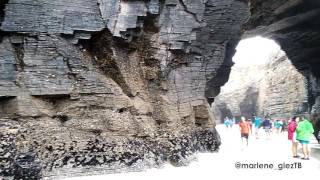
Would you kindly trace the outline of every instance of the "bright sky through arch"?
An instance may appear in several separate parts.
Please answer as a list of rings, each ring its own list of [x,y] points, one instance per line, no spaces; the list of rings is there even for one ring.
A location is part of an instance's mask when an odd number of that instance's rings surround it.
[[[276,53],[281,49],[279,45],[273,40],[272,40],[258,36],[256,37],[245,39],[240,41],[236,48],[237,51],[233,58],[233,62],[240,66],[247,66],[255,64],[264,64],[270,57]]]

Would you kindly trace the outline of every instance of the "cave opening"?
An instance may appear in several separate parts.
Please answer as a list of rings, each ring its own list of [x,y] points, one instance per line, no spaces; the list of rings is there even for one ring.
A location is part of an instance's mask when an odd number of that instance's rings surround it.
[[[239,42],[236,48],[236,52],[232,59],[234,63],[228,81],[221,89],[220,94],[216,97],[212,107],[213,112],[216,117],[218,122],[223,122],[226,117],[234,119],[237,123],[242,115],[248,119],[252,119],[256,116],[261,117],[268,117],[274,119],[281,119],[286,120],[295,115],[308,113],[309,109],[308,104],[307,89],[306,85],[307,81],[306,77],[301,74],[291,62],[284,51],[282,51],[280,46],[273,40],[258,36],[250,38],[244,39]]]
[[[16,106],[14,102],[15,98],[14,96],[0,96],[0,117],[9,117],[17,111],[17,110]]]

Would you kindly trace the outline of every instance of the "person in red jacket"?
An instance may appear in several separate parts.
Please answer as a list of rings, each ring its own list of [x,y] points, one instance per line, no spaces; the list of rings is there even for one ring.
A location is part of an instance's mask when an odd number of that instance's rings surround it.
[[[293,157],[295,158],[299,158],[298,154],[297,153],[298,141],[296,139],[296,135],[295,131],[296,131],[297,124],[299,121],[299,117],[293,117],[289,123],[288,126],[288,140],[291,140],[292,144],[292,149]]]
[[[241,120],[239,124],[240,132],[241,134],[242,146],[243,144],[244,139],[246,139],[246,144],[248,147],[248,139],[250,130],[250,126],[248,122],[246,121],[245,117],[241,117]]]

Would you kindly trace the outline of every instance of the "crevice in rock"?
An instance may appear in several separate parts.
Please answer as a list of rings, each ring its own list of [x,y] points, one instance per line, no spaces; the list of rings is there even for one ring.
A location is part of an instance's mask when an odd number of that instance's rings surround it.
[[[31,97],[39,98],[43,100],[49,102],[54,104],[52,105],[58,105],[58,102],[61,101],[70,99],[70,95],[68,94],[50,94],[46,95],[34,95]]]
[[[56,115],[55,115],[51,118],[55,118],[60,119],[58,120],[62,123],[60,124],[63,124],[69,120],[69,117],[67,115],[63,114],[58,114]]]
[[[100,136],[103,131],[100,129],[89,129],[88,132],[92,133],[98,136]]]
[[[259,91],[253,87],[249,87],[245,93],[246,96],[244,98],[242,102],[240,102],[239,106],[241,115],[247,118],[253,119],[253,117],[258,110],[258,103]]]
[[[186,12],[191,15],[192,15],[192,16],[196,22],[201,23],[202,23],[202,21],[198,19],[197,14],[195,13],[190,11],[187,6],[184,2],[183,0],[179,0],[179,2],[182,6],[185,12]]]
[[[16,58],[15,58],[16,60],[16,64],[18,72],[19,71],[24,71],[24,69],[26,65],[24,62],[24,44],[14,44],[13,42],[12,46],[14,50]]]
[[[69,73],[68,74],[73,78],[76,80],[77,80],[77,75],[78,74],[74,73],[73,68],[69,60],[69,58],[65,57],[63,57],[63,61],[64,61],[69,71]]]
[[[9,0],[0,0],[0,28],[2,24],[2,23],[4,20],[5,16],[5,12],[6,4],[8,4]],[[4,36],[9,35],[9,32],[5,32],[0,29],[0,42],[2,42]]]
[[[154,14],[147,13],[146,17],[142,17],[143,19],[143,31],[153,33],[158,33],[160,29],[158,26],[157,22],[158,18],[158,15],[154,15]]]
[[[5,9],[6,5],[9,1],[10,0],[0,0],[0,27],[4,19],[5,13]]]
[[[100,5],[101,7],[101,1],[97,0],[97,4],[98,8],[97,8],[99,12],[99,14],[102,20],[103,18],[105,20],[103,16],[103,13],[100,11],[102,11]]]
[[[0,99],[0,117],[9,117],[11,112],[14,112],[17,111],[12,108],[16,108],[11,104],[10,106],[10,104],[15,97],[11,96],[4,96],[6,97],[1,96]]]
[[[232,112],[228,106],[226,102],[214,103],[216,102],[218,98],[217,98],[212,106],[212,111],[213,111],[215,116],[219,122],[223,123],[224,122],[224,118],[227,117],[231,117],[235,116]]]
[[[309,77],[306,73],[305,75],[307,79],[306,86],[308,94],[307,99],[308,97],[308,112],[311,113],[312,108],[316,103],[317,94],[313,91],[315,91],[314,87],[313,87],[315,83],[314,84],[315,78],[311,75],[309,73]]]
[[[143,30],[139,33],[139,36],[135,37],[132,39],[132,43],[130,43],[130,49],[133,50],[137,51],[141,63],[142,61],[143,65],[151,67],[159,67],[160,65],[160,64],[157,59],[154,58],[154,53],[152,45],[150,41],[149,39],[148,41],[149,34],[147,33],[150,33]],[[148,26],[144,27],[148,29],[151,26]],[[156,28],[157,27],[153,27],[151,28]],[[156,29],[152,29],[154,30]]]
[[[131,94],[129,86],[127,85],[123,76],[119,68],[116,59],[114,58],[113,49],[111,48],[115,48],[120,47],[126,49],[128,48],[128,43],[124,42],[122,39],[118,38],[115,40],[109,30],[106,29],[102,31],[93,35],[91,39],[87,41],[83,40],[80,40],[79,43],[82,44],[85,49],[89,50],[89,53],[92,55],[94,64],[108,76],[112,79],[120,86],[124,93],[130,97],[134,96]]]
[[[128,110],[125,108],[121,108],[117,111],[120,113],[123,113]]]

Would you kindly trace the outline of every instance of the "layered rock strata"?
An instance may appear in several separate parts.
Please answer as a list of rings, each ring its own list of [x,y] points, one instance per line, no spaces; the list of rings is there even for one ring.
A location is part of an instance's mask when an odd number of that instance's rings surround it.
[[[248,118],[253,118],[254,115],[263,116],[269,116],[272,118],[283,118],[288,119],[293,116],[303,114],[308,112],[308,88],[307,79],[292,64],[284,52],[279,50],[264,64],[252,65],[248,64],[247,66],[235,64],[232,68],[229,81],[226,85],[222,87],[221,93],[215,98],[212,108],[218,119],[222,122],[225,117],[237,117],[244,116]]]
[[[227,81],[233,49],[241,33],[241,26],[249,16],[247,2],[233,0],[207,0],[203,1],[181,0],[150,0],[146,1],[106,0],[37,1],[33,0],[9,0],[1,1],[0,86],[0,107],[2,135],[4,145],[1,146],[1,176],[14,176],[35,179],[41,177],[54,177],[58,175],[99,172],[126,167],[154,166],[169,161],[176,165],[181,165],[193,153],[199,151],[216,151],[219,147],[220,142],[208,104],[219,91],[221,84]],[[10,129],[14,129],[13,135]]]
[[[261,35],[273,38],[277,41],[293,63],[308,78],[308,111],[319,112],[319,56],[317,48],[319,44],[319,23],[315,20],[319,13],[319,2],[312,0],[299,1],[295,0],[250,0],[205,0],[201,1],[187,0],[95,0],[91,1],[79,0],[61,1],[37,0],[0,0],[1,33],[0,54],[0,100],[1,128],[6,126],[4,134],[12,134],[8,129],[18,129],[12,135],[3,135],[7,140],[0,152],[13,152],[1,159],[1,167],[10,167],[6,175],[22,174],[29,172],[17,167],[33,168],[34,175],[26,175],[27,178],[37,178],[39,167],[45,176],[68,167],[76,167],[67,172],[74,175],[80,166],[87,172],[96,167],[109,166],[113,162],[124,165],[136,157],[144,162],[154,156],[158,159],[164,153],[169,157],[179,154],[172,161],[177,164],[193,151],[204,150],[217,150],[219,142],[209,105],[220,91],[220,87],[227,81],[232,64],[231,60],[236,45],[242,33],[241,26],[248,20],[251,10],[251,18],[245,28],[246,36]],[[153,142],[165,147],[171,147],[170,151],[162,152],[161,148],[147,148],[134,156],[129,148],[150,147]],[[114,157],[110,162],[106,156],[101,161],[101,151],[91,147],[99,147],[103,145],[112,149],[104,148],[102,152]],[[186,151],[181,150],[181,143],[191,140],[195,146],[187,145]],[[19,166],[20,161],[28,165]],[[132,142],[142,142],[143,146],[138,143],[129,144]],[[139,153],[147,154],[145,158]],[[14,142],[8,137],[14,137]]]

